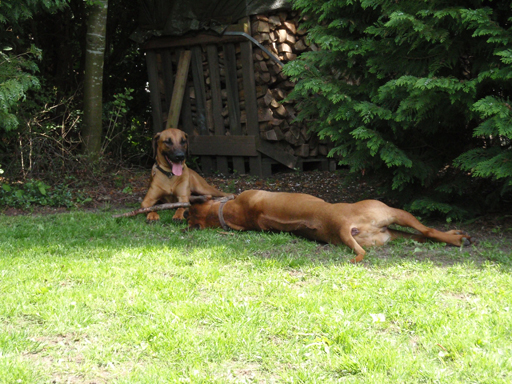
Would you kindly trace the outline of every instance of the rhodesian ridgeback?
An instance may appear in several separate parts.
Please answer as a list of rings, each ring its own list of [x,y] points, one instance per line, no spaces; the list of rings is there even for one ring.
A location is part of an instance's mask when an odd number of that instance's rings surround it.
[[[188,221],[189,229],[213,227],[223,227],[224,229],[290,232],[306,238],[332,244],[346,244],[357,254],[351,262],[362,261],[366,253],[363,247],[384,245],[387,241],[402,237],[411,238],[419,242],[424,242],[428,239],[457,246],[467,245],[471,244],[471,237],[458,230],[443,232],[424,226],[411,214],[403,210],[392,208],[377,200],[365,200],[352,204],[344,203],[330,204],[319,198],[305,194],[248,190],[240,194],[233,200],[216,201],[210,200],[200,204],[193,204],[185,215]],[[420,234],[409,233],[389,228],[390,224],[395,224],[416,229]]]
[[[150,207],[161,201],[169,203],[178,202],[189,202],[189,198],[191,194],[200,195],[209,195],[219,197],[232,197],[233,195],[222,192],[211,186],[199,175],[194,171],[188,168],[185,163],[188,152],[188,141],[186,133],[178,129],[170,128],[156,134],[153,139],[153,150],[156,161],[152,169],[148,192],[141,204],[141,208],[145,208]],[[183,220],[184,208],[178,208],[173,217],[174,220]],[[147,216],[147,222],[159,220],[159,215],[155,212],[150,212]]]

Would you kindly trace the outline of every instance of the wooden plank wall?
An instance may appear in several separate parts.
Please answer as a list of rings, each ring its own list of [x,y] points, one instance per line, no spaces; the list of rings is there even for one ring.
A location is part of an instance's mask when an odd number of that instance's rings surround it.
[[[217,45],[213,44],[209,44],[206,46],[208,66],[210,74],[210,85],[212,100],[211,112],[214,128],[214,136],[224,136],[225,134],[224,120],[222,116],[222,111],[223,107],[221,89],[222,91],[220,74],[219,59]],[[228,161],[228,156],[216,156],[217,170],[223,174],[229,174]]]
[[[158,132],[165,127],[170,104],[171,104],[177,69],[178,58],[184,49],[190,49],[192,55],[188,79],[182,104],[179,127],[189,135],[197,147],[196,153],[191,154],[199,156],[201,169],[206,175],[216,171],[226,174],[231,173],[262,175],[261,153],[255,150],[259,140],[258,112],[251,43],[246,41],[236,42],[231,39],[226,44],[206,44],[189,47],[159,47],[146,52],[154,125],[154,131]],[[246,117],[242,123],[239,92],[243,92],[245,96],[245,109]],[[229,123],[229,131],[227,137],[223,114],[227,108]],[[221,63],[218,56],[223,56],[225,84],[221,82]],[[237,51],[240,52],[242,68],[237,68]],[[193,140],[198,136],[210,138],[203,140]],[[208,85],[205,76],[205,69],[208,69]],[[202,66],[206,57],[207,67]],[[212,93],[207,99],[206,92]],[[212,149],[206,149],[210,143]],[[247,135],[246,139],[238,139]],[[231,145],[232,151],[227,150]],[[241,91],[238,84],[242,84]]]
[[[232,135],[241,135],[242,131],[240,117],[241,116],[237,76],[236,49],[234,44],[230,43],[223,46],[226,82],[227,98],[230,131]],[[236,155],[233,159],[233,171],[243,174],[245,173],[245,168],[244,159]]]

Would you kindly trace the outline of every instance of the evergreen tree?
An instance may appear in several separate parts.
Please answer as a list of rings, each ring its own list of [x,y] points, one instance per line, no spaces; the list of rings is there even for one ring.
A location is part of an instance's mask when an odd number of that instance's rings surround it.
[[[305,53],[297,60],[288,64],[284,70],[297,82],[292,98],[300,101],[301,109],[298,119],[310,122],[310,126],[322,137],[329,137],[336,144],[330,154],[339,156],[340,164],[349,166],[351,171],[360,175],[372,174],[382,178],[389,192],[409,209],[425,211],[439,211],[454,218],[463,212],[454,206],[454,196],[468,196],[470,191],[487,195],[489,204],[512,190],[512,110],[510,98],[512,89],[512,7],[510,1],[472,1],[306,0],[293,0],[294,6],[302,12],[311,42],[319,46],[320,50]],[[486,189],[490,182],[481,178],[491,179],[498,188]],[[481,199],[472,208],[483,207],[485,201]]]
[[[16,116],[17,108],[26,97],[27,92],[40,86],[39,80],[35,75],[38,70],[36,62],[41,58],[41,51],[28,41],[19,37],[20,27],[19,23],[31,18],[33,14],[39,11],[55,11],[66,4],[68,0],[17,0],[15,1],[0,1],[0,47],[0,128],[6,131],[15,130],[18,126],[19,122]]]

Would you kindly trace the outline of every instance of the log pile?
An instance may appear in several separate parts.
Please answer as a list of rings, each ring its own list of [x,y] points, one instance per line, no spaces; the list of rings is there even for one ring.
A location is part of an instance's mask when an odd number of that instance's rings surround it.
[[[320,142],[315,134],[311,134],[306,125],[294,122],[297,113],[294,103],[284,101],[295,85],[283,72],[280,65],[270,58],[266,52],[254,46],[253,53],[256,84],[262,88],[258,98],[260,133],[263,139],[273,142],[279,142],[285,152],[304,158],[327,155],[329,148],[327,142]],[[282,12],[272,15],[257,15],[251,17],[251,25],[252,35],[255,39],[284,63],[296,59],[302,52],[319,49],[314,45],[310,45],[305,32],[299,28],[297,14],[293,12]]]

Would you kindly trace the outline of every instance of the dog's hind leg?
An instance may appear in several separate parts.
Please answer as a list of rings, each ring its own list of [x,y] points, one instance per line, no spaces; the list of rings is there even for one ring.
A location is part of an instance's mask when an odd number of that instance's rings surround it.
[[[397,239],[401,238],[412,239],[418,242],[423,243],[428,239],[423,234],[417,233],[412,233],[398,230],[389,228],[387,228],[387,230],[391,237],[390,238],[391,241]]]
[[[445,243],[457,246],[467,245],[471,244],[471,237],[458,230],[453,230],[446,232],[439,231],[424,225],[410,213],[399,209],[393,209],[393,217],[395,218],[392,223],[399,225],[413,228],[420,232],[423,236],[411,234],[406,234],[403,232],[394,230],[390,230],[392,235],[398,237],[409,237],[420,242],[424,242],[428,238],[440,242],[445,242]]]

